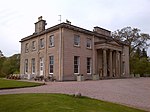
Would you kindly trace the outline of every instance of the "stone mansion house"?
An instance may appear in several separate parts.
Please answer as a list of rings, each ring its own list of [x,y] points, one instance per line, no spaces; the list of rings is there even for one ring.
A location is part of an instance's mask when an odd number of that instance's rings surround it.
[[[105,29],[96,26],[92,31],[79,27],[73,25],[69,22],[59,24],[46,29],[45,30],[46,21],[42,19],[42,15],[35,24],[35,32],[31,35],[27,37],[21,39],[21,51],[20,74],[26,74],[29,80],[30,79],[37,76],[52,77],[58,81],[71,80],[76,80],[78,74],[83,74],[85,79],[92,79],[92,75],[98,74],[102,78],[112,78],[129,77],[129,46],[123,42],[116,40],[111,37],[111,32]]]

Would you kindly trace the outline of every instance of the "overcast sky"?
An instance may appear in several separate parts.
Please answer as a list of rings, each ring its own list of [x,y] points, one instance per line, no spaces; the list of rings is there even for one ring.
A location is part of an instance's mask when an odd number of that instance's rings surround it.
[[[43,16],[43,19],[45,19],[47,23],[47,28],[57,24],[59,23],[59,16],[57,15],[62,15],[62,22],[65,22],[66,18],[67,19],[74,25],[85,28],[92,31],[94,26],[98,26],[112,31],[123,28],[127,26],[135,27],[141,29],[141,32],[150,34],[150,0],[3,0],[0,4],[0,48],[5,56],[10,56],[16,53],[20,53],[20,45],[19,40],[20,42],[21,38],[25,37],[34,33],[34,23],[37,22],[39,16]],[[150,48],[148,51],[148,55],[150,56]]]

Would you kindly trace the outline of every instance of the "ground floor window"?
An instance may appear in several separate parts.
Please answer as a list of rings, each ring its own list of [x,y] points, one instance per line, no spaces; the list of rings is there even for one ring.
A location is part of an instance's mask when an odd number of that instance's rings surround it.
[[[91,58],[87,58],[87,73],[90,74],[91,74]]]
[[[25,74],[28,73],[28,59],[25,59],[25,63],[24,70]]]
[[[53,74],[54,70],[54,56],[49,56],[49,74]]]
[[[32,58],[32,63],[31,61],[32,67],[32,74],[35,74],[35,58]]]
[[[79,74],[79,63],[80,65],[79,60],[80,62],[79,58],[81,57],[77,56],[74,56],[74,72],[75,74]]]
[[[40,75],[43,75],[44,69],[44,58],[42,57],[40,57]]]

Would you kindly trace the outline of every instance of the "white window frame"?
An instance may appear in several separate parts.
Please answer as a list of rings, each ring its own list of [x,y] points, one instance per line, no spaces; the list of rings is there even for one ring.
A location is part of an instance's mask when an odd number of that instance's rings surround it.
[[[86,47],[90,49],[92,48],[92,39],[88,38],[87,39]]]
[[[35,58],[32,58],[31,62],[32,68],[32,74],[35,74]]]
[[[40,57],[40,76],[43,76],[44,74],[44,58],[42,57]]]
[[[49,74],[53,74],[54,73],[54,56],[52,55],[50,56],[49,57]],[[53,72],[51,72],[51,68],[52,66],[52,70]]]
[[[25,59],[24,68],[24,73],[27,74],[28,72],[28,59]]]
[[[92,64],[91,59],[90,57],[87,57],[87,62],[86,60],[87,64],[86,62],[87,70],[87,74],[91,74],[91,66],[92,66],[91,62]],[[90,67],[90,72],[88,72],[88,70]],[[88,61],[89,61],[89,62],[88,63]],[[88,67],[89,67],[89,68],[88,69]]]
[[[80,57],[78,56],[74,56],[74,70],[74,74],[79,74],[80,72]],[[79,72],[75,72],[76,67],[75,66],[77,66],[77,71]],[[76,61],[75,59],[76,57],[77,59]],[[77,62],[77,63],[76,64],[76,62]]]
[[[78,35],[74,35],[74,46],[80,46],[80,36]]]
[[[44,38],[43,38],[41,39],[40,40],[40,48],[44,48]]]
[[[54,47],[54,35],[51,35],[49,38],[49,47]]]
[[[32,50],[36,50],[36,41],[32,41]]]
[[[26,43],[25,46],[25,53],[29,52],[29,43]]]

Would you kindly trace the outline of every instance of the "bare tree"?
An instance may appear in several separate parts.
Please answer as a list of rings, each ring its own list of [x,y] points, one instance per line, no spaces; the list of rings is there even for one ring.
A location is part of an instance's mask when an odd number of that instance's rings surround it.
[[[136,28],[126,27],[124,28],[123,28],[120,30],[115,31],[112,33],[112,37],[119,40],[126,42],[128,45],[129,43],[129,48],[130,52],[129,50],[130,57],[132,56],[137,48],[143,49],[147,49],[150,44],[149,45],[148,40],[150,40],[150,35],[145,33],[140,33],[140,29]]]

